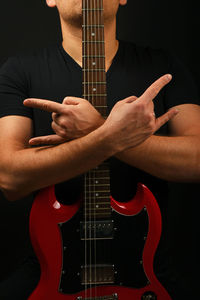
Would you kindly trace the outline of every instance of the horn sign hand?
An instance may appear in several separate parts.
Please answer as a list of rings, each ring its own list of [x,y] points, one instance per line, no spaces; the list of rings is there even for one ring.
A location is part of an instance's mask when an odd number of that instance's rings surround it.
[[[155,117],[153,100],[164,86],[168,84],[171,80],[172,76],[168,74],[161,77],[157,80],[139,97],[132,96],[117,102],[114,106],[107,119],[105,120],[93,106],[86,99],[71,97],[67,97],[64,99],[62,104],[48,100],[31,98],[24,100],[24,105],[29,107],[41,109],[52,113],[52,128],[56,134],[47,136],[35,137],[29,141],[30,145],[53,145],[62,143],[74,139],[79,138],[86,135],[92,131],[103,125],[107,130],[112,132],[112,140],[116,142],[121,139],[124,141],[128,148],[138,145],[154,133],[174,116],[178,113],[178,110],[173,108],[158,118]]]

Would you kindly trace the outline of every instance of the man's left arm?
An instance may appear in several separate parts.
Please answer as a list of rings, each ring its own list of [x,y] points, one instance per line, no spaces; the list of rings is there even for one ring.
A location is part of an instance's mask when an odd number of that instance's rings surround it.
[[[196,182],[200,181],[200,106],[193,104],[182,104],[175,107],[180,111],[174,118],[169,121],[171,135],[169,137],[165,136],[152,136],[138,146],[122,153],[117,154],[117,158],[125,162],[150,174],[165,180],[181,182]]]
[[[195,104],[182,104],[175,107],[180,111],[177,115],[169,121],[171,136],[158,136],[154,135],[138,146],[124,152],[116,155],[118,159],[157,177],[170,181],[187,182],[196,182],[200,181],[200,106]],[[81,136],[86,134],[105,121],[102,117],[100,118],[88,101],[81,99],[69,98],[67,97],[64,104],[69,112],[66,114],[61,113],[55,116],[53,123],[55,123],[56,135],[41,137],[36,137],[30,140],[30,145],[49,144],[54,144],[61,143],[68,139],[69,130],[71,134],[70,137],[77,138],[76,134]],[[83,127],[86,127],[86,132],[84,132]],[[38,105],[42,105],[38,99],[39,103]],[[74,126],[79,128],[80,132]],[[62,131],[65,135],[61,135]]]

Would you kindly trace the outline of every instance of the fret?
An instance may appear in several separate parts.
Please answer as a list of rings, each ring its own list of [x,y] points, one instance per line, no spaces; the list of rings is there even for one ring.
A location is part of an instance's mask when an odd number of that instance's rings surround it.
[[[82,48],[86,48],[82,50],[84,50],[83,62],[86,58],[99,58],[101,60],[102,64],[104,63],[105,59],[104,53],[102,49],[100,49],[104,47],[103,46],[102,44],[96,44],[96,46],[92,45],[94,44],[90,44]],[[86,49],[89,47],[90,49]],[[90,47],[88,46],[90,45]]]
[[[107,170],[94,170],[96,171],[92,171],[98,173],[102,172],[109,173],[111,171]],[[108,176],[107,178],[109,178]],[[105,178],[105,177],[104,176],[104,178]]]
[[[110,177],[100,177],[102,178],[97,178],[94,180],[105,180],[109,181],[110,179]]]
[[[91,213],[94,215],[92,216],[87,214],[89,213],[85,212],[88,219],[89,217],[92,218],[95,216],[102,216],[100,217],[105,216],[110,216],[111,214],[111,209],[110,211],[102,212],[95,212]]]
[[[92,196],[89,198],[94,200],[95,199],[105,199],[106,200],[109,196],[110,198],[109,194],[108,196]]]
[[[98,209],[96,210],[101,209],[101,210],[104,209],[109,209],[107,208],[111,209],[110,206],[110,202],[106,203],[107,207],[103,206],[100,206],[99,202],[97,205],[96,202],[93,206],[93,207],[84,206],[84,210],[85,208],[88,209]]]
[[[91,187],[91,188],[95,186],[98,188],[100,188],[104,186],[105,186],[106,189],[109,185],[110,187],[110,180],[105,179],[107,180],[96,178],[95,179],[88,181],[87,179],[86,183],[88,188]]]
[[[106,97],[108,95],[106,94],[99,94],[93,93],[95,94],[83,94],[83,97],[94,96],[102,97]],[[108,107],[106,106],[98,106],[101,107]],[[97,106],[95,105],[95,107],[99,107]]]
[[[104,97],[102,96],[106,97],[107,96],[105,88],[102,86],[89,85],[85,85],[84,93],[83,96],[97,96]],[[100,103],[97,99],[96,101],[96,105],[100,105],[106,107],[108,107],[105,105],[105,101],[101,101],[100,99]]]
[[[92,40],[102,41],[104,36],[103,33],[103,31],[104,33],[103,28],[98,28],[94,27],[96,28],[88,28],[84,30],[83,35],[83,40],[87,40],[85,39]]]
[[[110,202],[104,202],[100,201],[102,202],[96,203],[94,204],[97,205],[97,204],[100,205],[110,205]],[[92,204],[90,203],[85,203],[88,205]],[[84,205],[85,205],[86,204],[84,204]]]
[[[91,187],[95,186],[101,188],[103,186],[110,186],[110,181],[106,180],[92,180],[89,182],[86,181],[88,188],[91,186]],[[97,183],[94,181],[99,181]]]
[[[101,8],[95,8],[97,9],[93,8],[92,9],[88,8],[83,8],[82,11],[103,11],[103,9]]]
[[[91,207],[88,209],[87,207],[87,210],[93,210],[91,211],[95,210],[99,210],[97,211],[102,210],[109,210],[112,208],[108,207]]]
[[[83,58],[105,58],[105,55],[83,55]]]
[[[95,108],[106,108],[107,110],[107,106],[99,106],[95,105]]]
[[[104,191],[102,190],[98,191],[93,189],[94,190],[88,189],[87,190],[86,188],[85,193],[89,193],[92,197],[92,195],[96,197],[100,196],[100,192],[102,197],[103,193],[105,197],[110,196],[110,189],[106,189],[106,186]]]
[[[95,27],[99,28],[97,27],[104,28],[104,25],[100,24],[86,24],[85,26],[85,24],[81,26],[84,28],[94,28],[92,27],[97,28]]]
[[[107,83],[105,82],[84,82],[81,84],[86,85],[104,85]]]
[[[90,174],[94,174],[95,171],[95,173],[104,172],[109,173],[110,172],[109,168],[108,170],[104,169],[92,169],[94,170],[90,171]]]
[[[98,71],[105,71],[105,69],[84,69],[81,71],[85,72]]]
[[[96,213],[98,212],[92,212],[94,213],[90,214],[86,212],[84,212],[85,218],[85,220],[94,220],[94,218],[97,219],[111,218],[111,215],[112,211],[110,210],[111,211],[100,212]]]
[[[98,40],[99,41],[93,40],[85,40],[81,42],[84,43],[106,43],[104,41]]]
[[[96,198],[97,197],[100,195],[97,193],[107,193],[109,196],[110,190],[111,189],[107,190],[94,190],[96,191],[92,190],[94,191],[88,190],[85,192],[88,193],[95,194]]]

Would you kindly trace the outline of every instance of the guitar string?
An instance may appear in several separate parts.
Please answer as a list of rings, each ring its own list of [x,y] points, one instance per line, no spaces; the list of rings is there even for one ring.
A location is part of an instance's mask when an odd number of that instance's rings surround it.
[[[96,226],[95,229],[95,245],[94,250],[95,254],[95,282],[97,282],[97,254],[96,237]],[[98,30],[96,26],[94,31],[95,35],[95,41],[99,40],[98,39],[98,33],[97,35]],[[94,9],[94,13],[95,17],[94,24],[99,24],[98,20],[97,22],[96,13],[98,16],[98,11],[95,11]],[[95,44],[95,53],[94,51],[95,56],[97,56],[99,53],[99,51],[97,47],[97,41]],[[98,63],[98,59],[99,58],[95,57],[95,63],[96,63],[94,67],[97,68],[99,68]],[[97,72],[95,72],[95,82],[99,82],[97,81],[99,80]],[[95,210],[94,208],[95,216],[95,224],[96,222],[96,211],[97,207],[96,205],[96,201],[95,202]],[[96,6],[96,1],[98,0],[94,0],[94,8],[95,9],[99,8],[97,4]],[[98,105],[98,98],[95,94],[96,101],[96,105]],[[97,178],[95,173],[94,175],[95,179],[95,188],[96,186],[96,182]],[[97,289],[95,284],[95,298],[97,294]],[[96,85],[96,94],[97,92],[97,83]],[[95,190],[95,196],[96,194],[96,192]],[[95,197],[95,201],[96,200],[96,196]],[[98,201],[97,202],[98,204]]]
[[[94,233],[93,231],[94,237],[94,273],[95,291],[95,295],[94,295],[96,298],[96,220],[95,216],[96,210],[95,212],[96,200],[96,189],[95,174],[95,170],[94,168],[93,175],[93,203],[93,213],[94,229]],[[96,102],[96,98],[94,94],[94,81],[97,82],[96,78],[96,72],[93,74],[93,72],[92,72],[92,87],[93,101],[94,101],[93,106]],[[90,43],[94,45],[93,50],[94,51],[93,55],[96,56],[96,42],[96,37],[93,33],[95,32],[94,27],[93,28],[91,34],[91,36],[92,42],[94,41],[95,43],[94,43]],[[91,24],[96,24],[95,12],[96,6],[95,0],[93,0],[92,6],[93,12],[93,23]],[[94,60],[96,63],[96,59],[92,58],[92,70],[95,69],[96,65],[95,67]],[[95,76],[93,76],[93,75],[95,74]]]
[[[82,266],[86,269],[82,271],[84,272],[85,287],[85,298],[87,298],[87,183],[88,175],[86,172],[84,179],[85,177],[84,187],[85,191],[84,204],[84,215],[85,237],[85,242],[84,240],[85,246],[85,266]],[[84,10],[86,6],[85,0],[82,1],[83,17],[83,25],[86,25],[86,11]],[[86,74],[86,62],[84,57],[83,56],[82,66],[84,70],[84,81],[87,81]],[[83,41],[87,40],[86,39],[86,27],[83,27],[83,32],[84,36],[83,37]],[[83,43],[82,48],[83,46],[83,54],[86,55],[86,43]],[[84,83],[84,95],[86,92],[86,86]]]
[[[89,229],[90,234],[89,238],[90,250],[90,266],[89,264],[90,272],[89,279],[90,287],[89,292],[90,290],[90,298],[92,298],[92,218],[91,214],[92,196],[91,186],[92,174],[92,170],[90,170],[89,173],[90,177],[89,184],[90,197],[89,202],[89,225],[90,231]],[[91,8],[91,0],[89,0],[89,4],[87,7],[87,16],[88,20],[87,24],[92,24],[92,14],[89,9]],[[88,78],[89,78],[88,82],[90,83],[90,75],[91,77],[90,70],[90,60],[88,57],[87,62]],[[92,46],[90,42],[88,46],[89,50],[89,55],[91,55],[92,51],[91,51]],[[88,33],[87,37],[87,41],[91,40],[90,39],[90,29],[86,32]],[[88,96],[88,102],[89,100],[93,105],[93,101],[92,97]],[[88,95],[90,95],[90,84],[88,84]],[[85,43],[88,44],[88,42]]]
[[[103,29],[99,29],[99,40],[103,41],[102,32],[103,30],[104,32],[104,26]],[[101,55],[104,55],[103,43],[100,43],[100,49]],[[100,106],[103,106],[105,104],[103,100],[105,99],[99,98],[101,99],[100,102]],[[102,248],[103,255],[104,257],[105,249],[105,244],[104,242]],[[100,69],[103,69],[104,66],[102,64],[103,58],[101,58],[100,61],[101,62]],[[103,72],[101,72],[99,78],[100,76],[100,80],[102,83]],[[102,15],[101,13],[100,22],[103,26],[103,22]],[[103,4],[101,0],[100,0],[100,5],[102,10]],[[103,271],[103,276],[105,279],[105,274]],[[101,94],[103,94],[102,91],[102,85],[101,88]],[[104,107],[102,110],[103,111]]]

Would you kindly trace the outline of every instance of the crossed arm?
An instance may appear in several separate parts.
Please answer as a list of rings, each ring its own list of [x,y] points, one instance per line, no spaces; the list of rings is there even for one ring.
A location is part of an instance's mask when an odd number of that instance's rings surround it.
[[[120,159],[130,164],[140,168],[159,177],[167,179],[194,181],[199,180],[199,154],[200,156],[199,138],[200,128],[196,127],[194,129],[193,125],[199,124],[200,113],[199,107],[195,105],[182,105],[179,109],[179,114],[170,121],[174,134],[178,137],[157,137],[152,135],[157,129],[170,119],[177,114],[177,110],[173,109],[157,120],[153,115],[153,105],[152,100],[157,94],[161,88],[170,81],[164,76],[156,82],[138,99],[131,97],[117,103],[106,121],[96,116],[93,125],[92,131],[83,136],[67,142],[63,140],[61,144],[53,146],[30,148],[29,141],[32,135],[32,121],[26,117],[14,116],[5,117],[0,120],[1,135],[0,146],[1,163],[0,168],[0,186],[9,200],[15,200],[24,196],[37,189],[69,179],[89,170],[99,164],[110,156],[115,155]],[[27,100],[26,105],[33,105],[34,100]],[[186,118],[186,110],[189,110],[190,120]],[[42,105],[46,105],[44,101]],[[48,106],[44,107],[48,110]]]
[[[127,150],[115,154],[115,156],[126,163],[165,180],[183,182],[200,182],[200,106],[192,104],[183,104],[175,107],[179,112],[176,117],[169,120],[169,124],[171,136],[161,136],[153,135],[138,145]],[[81,108],[81,116],[77,108],[75,108],[77,114],[72,113],[70,106],[83,104],[83,99],[67,97],[63,102],[67,107],[65,112],[61,112],[61,107],[46,101],[46,105],[53,111],[53,118],[52,127],[57,134],[49,136],[32,138],[29,142],[32,145],[62,143],[71,138],[74,133],[75,138],[85,135],[105,122],[105,120],[97,115],[95,120],[95,114],[93,110],[90,111],[90,105],[88,102],[84,104],[85,108]],[[31,98],[30,105],[42,108],[42,102]],[[86,124],[82,122],[84,113],[85,115]],[[72,120],[76,127],[73,126],[71,122]]]

